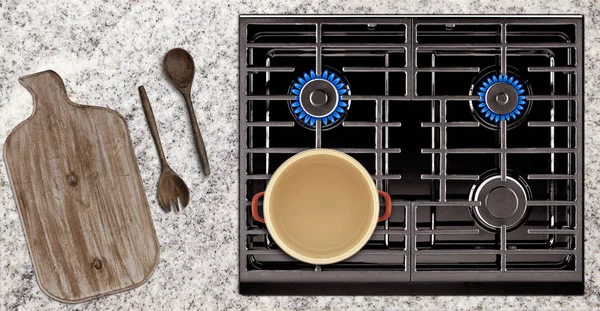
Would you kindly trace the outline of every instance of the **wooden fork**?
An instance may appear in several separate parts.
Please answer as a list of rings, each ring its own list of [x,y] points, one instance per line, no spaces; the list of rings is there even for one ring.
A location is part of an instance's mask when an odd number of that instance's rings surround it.
[[[158,197],[161,207],[165,212],[169,212],[172,210],[179,211],[188,205],[190,197],[189,189],[185,183],[170,167],[167,162],[162,146],[153,112],[151,107],[145,90],[143,86],[138,87],[143,107],[148,124],[160,158],[161,166],[161,174],[158,185]],[[178,199],[181,200],[182,208],[179,207]]]

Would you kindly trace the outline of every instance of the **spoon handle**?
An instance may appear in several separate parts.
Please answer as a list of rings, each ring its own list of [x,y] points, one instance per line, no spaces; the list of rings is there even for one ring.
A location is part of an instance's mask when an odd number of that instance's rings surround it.
[[[195,143],[197,151],[199,155],[203,173],[206,177],[210,175],[210,168],[208,158],[206,151],[205,146],[195,114],[192,103],[190,93],[189,87],[186,91],[182,92],[184,97],[190,118],[190,121],[192,125],[192,129]]]
[[[162,146],[159,135],[154,115],[145,90],[144,86],[139,86],[138,88],[140,95],[145,116],[158,152],[160,161],[163,167],[168,166]]]

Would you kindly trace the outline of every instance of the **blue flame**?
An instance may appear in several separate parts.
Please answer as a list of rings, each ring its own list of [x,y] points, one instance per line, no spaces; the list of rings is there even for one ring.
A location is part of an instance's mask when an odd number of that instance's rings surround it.
[[[291,107],[293,112],[299,121],[311,127],[315,127],[316,121],[320,119],[323,125],[332,124],[341,119],[344,114],[348,111],[349,104],[342,100],[342,95],[347,94],[348,90],[347,85],[338,77],[332,72],[325,71],[320,75],[316,74],[313,69],[309,73],[305,73],[294,82],[290,92],[295,96],[295,100],[291,102]],[[336,107],[330,114],[320,117],[313,117],[306,112],[299,101],[302,88],[310,81],[317,79],[323,79],[330,82],[335,86],[339,99]]]
[[[479,112],[492,122],[497,123],[503,120],[509,121],[513,118],[515,120],[522,115],[522,113],[525,109],[526,102],[525,89],[519,80],[513,76],[509,75],[497,75],[495,74],[483,81],[483,86],[479,86],[479,92],[476,94],[480,96],[478,107]],[[491,110],[485,101],[485,97],[488,90],[491,86],[498,83],[506,83],[511,85],[516,91],[518,95],[518,102],[514,109],[508,113],[504,114],[497,114]]]

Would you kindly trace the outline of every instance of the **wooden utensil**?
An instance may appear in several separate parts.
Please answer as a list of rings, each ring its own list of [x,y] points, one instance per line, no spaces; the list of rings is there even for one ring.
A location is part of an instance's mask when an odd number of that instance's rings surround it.
[[[171,168],[168,164],[162,146],[153,112],[144,87],[139,85],[139,91],[145,115],[154,141],[158,152],[162,170],[158,186],[158,196],[160,204],[165,212],[169,212],[172,210],[171,206],[172,204],[175,211],[179,211],[180,209],[178,202],[178,197],[181,201],[183,209],[189,202],[190,196],[189,189],[185,183]]]
[[[203,173],[206,177],[210,174],[210,170],[208,158],[205,147],[197,121],[191,100],[190,93],[195,71],[195,66],[192,56],[185,50],[178,47],[167,52],[163,60],[163,70],[170,81],[181,93],[184,97],[192,126],[193,134],[196,147],[199,155]]]
[[[17,126],[7,138],[4,151],[7,169],[38,282],[42,290],[51,297],[62,302],[75,303],[136,287],[148,280],[158,263],[159,247],[125,119],[118,113],[107,108],[78,105],[69,99],[62,78],[53,71],[44,71],[18,79],[34,97],[34,112],[29,118]]]

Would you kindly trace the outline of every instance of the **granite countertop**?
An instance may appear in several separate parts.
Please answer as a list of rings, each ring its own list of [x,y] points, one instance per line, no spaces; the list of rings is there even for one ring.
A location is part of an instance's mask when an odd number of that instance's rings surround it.
[[[600,2],[596,0],[551,1],[531,0],[524,4],[509,0],[392,1],[388,0],[305,0],[297,1],[253,0],[233,2],[219,0],[193,1],[111,1],[89,0],[71,4],[55,1],[7,0],[0,3],[0,150],[11,129],[31,114],[32,97],[17,81],[18,76],[53,68],[63,77],[72,100],[83,104],[109,107],[120,112],[127,120],[161,247],[160,262],[151,279],[145,284],[133,290],[77,305],[65,305],[50,299],[38,287],[8,180],[4,161],[0,162],[0,309],[172,309],[233,310],[352,309],[563,309],[600,310],[600,195],[596,183],[600,178],[600,21]],[[238,193],[238,74],[238,15],[251,13],[330,14],[370,13],[389,14],[430,13],[569,13],[585,15],[585,115],[585,209],[585,296],[570,297],[246,297],[238,294]],[[212,175],[204,179],[196,156],[183,100],[161,73],[161,59],[165,52],[179,45],[195,56],[197,70],[192,95],[211,163]],[[182,214],[165,214],[160,209],[155,197],[160,163],[140,105],[137,86],[144,84],[154,109],[164,147],[171,166],[187,182],[192,194],[190,207]]]

